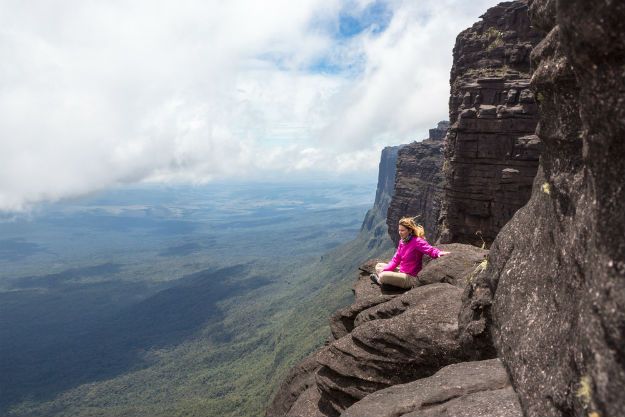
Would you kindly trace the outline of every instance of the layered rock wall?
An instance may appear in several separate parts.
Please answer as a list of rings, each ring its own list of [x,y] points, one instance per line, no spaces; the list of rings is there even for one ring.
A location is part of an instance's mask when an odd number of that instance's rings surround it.
[[[429,129],[429,139],[432,140],[443,140],[449,128],[449,121],[442,121],[438,122],[437,127],[432,129]]]
[[[625,239],[625,2],[604,2],[536,0],[530,4],[532,24],[546,32],[546,37],[532,52],[535,69],[531,82],[540,103],[540,123],[536,133],[544,144],[541,162],[529,201],[502,230],[493,243],[488,268],[475,279],[465,293],[461,327],[464,340],[484,338],[483,329],[492,334],[498,351],[510,374],[527,416],[625,416]]]
[[[381,155],[375,201],[373,207],[367,212],[360,231],[369,234],[368,244],[369,249],[382,248],[390,244],[386,231],[386,218],[388,209],[392,198],[394,194],[394,187],[396,175],[396,167],[398,156],[399,146],[393,146],[384,148]]]
[[[444,180],[442,172],[444,139],[448,126],[448,122],[441,121],[436,128],[429,131],[430,137],[420,142],[415,142],[401,147],[398,154],[394,187],[394,194],[389,206],[386,221],[388,228],[388,233],[396,246],[398,242],[397,226],[400,219],[405,216],[417,217],[416,221],[424,226],[426,233],[426,238],[431,242],[435,241],[438,235],[438,219],[442,203]]]
[[[449,108],[451,126],[447,136],[444,171],[446,179],[445,197],[442,212],[441,242],[457,242],[488,246],[501,228],[529,198],[533,179],[536,173],[540,151],[540,142],[534,133],[538,117],[534,93],[529,89],[530,51],[539,41],[542,35],[530,28],[526,3],[516,1],[501,3],[487,11],[479,22],[459,34],[453,51],[454,63],[451,72],[451,93]]]
[[[512,388],[504,367],[497,358],[483,361],[454,364],[443,368],[431,377],[420,379],[410,383],[397,385],[377,392],[356,403],[340,415],[343,417],[426,417],[459,416],[517,417],[523,414],[516,394]]]

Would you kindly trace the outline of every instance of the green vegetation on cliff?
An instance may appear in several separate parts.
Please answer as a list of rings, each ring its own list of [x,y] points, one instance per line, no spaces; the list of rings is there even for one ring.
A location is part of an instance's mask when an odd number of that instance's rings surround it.
[[[146,253],[156,253],[155,264],[144,266],[156,274],[151,281],[127,273],[139,264],[130,265],[122,254],[107,262],[95,254],[96,267],[66,269],[58,273],[34,274],[20,278],[2,277],[2,313],[3,357],[13,360],[2,380],[4,414],[19,416],[251,416],[262,415],[272,392],[292,365],[324,342],[329,335],[328,316],[351,301],[351,287],[358,264],[389,247],[368,247],[366,230],[353,240],[364,214],[365,204],[355,207],[315,208],[304,221],[298,213],[276,222],[275,214],[264,216],[269,220],[246,223],[243,217],[231,219],[232,227],[244,227],[248,232],[276,234],[276,242],[285,241],[278,251],[289,256],[271,257],[271,248],[257,248],[264,256],[225,268],[209,266],[227,264],[227,257],[215,261],[215,254],[226,256],[227,249],[219,236],[207,252],[208,239],[200,239],[185,226],[185,239],[176,238],[178,243],[146,249]],[[166,275],[176,268],[197,269],[181,278],[167,280]],[[297,223],[303,227],[296,233],[288,233]],[[137,239],[145,239],[145,232],[137,231]],[[295,236],[292,243],[284,236]],[[111,283],[110,277],[120,278]]]

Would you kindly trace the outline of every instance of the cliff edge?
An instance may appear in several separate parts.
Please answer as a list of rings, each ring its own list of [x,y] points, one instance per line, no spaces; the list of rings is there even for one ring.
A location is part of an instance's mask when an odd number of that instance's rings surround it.
[[[471,27],[458,35],[453,52],[453,66],[451,70],[451,94],[449,102],[449,114],[451,126],[447,135],[444,172],[446,181],[441,218],[440,242],[457,242],[489,246],[501,228],[529,198],[533,179],[536,173],[541,143],[534,134],[538,118],[537,105],[534,94],[529,87],[530,75],[530,52],[543,36],[530,25],[527,5],[523,2],[504,2],[491,8]]]
[[[544,32],[521,48],[505,47],[496,55],[522,57],[539,41],[530,54],[535,71],[521,81],[515,73],[486,78],[450,101],[451,124],[444,161],[448,183],[443,201],[446,238],[477,244],[473,228],[478,226],[490,250],[460,243],[438,245],[452,254],[429,262],[409,291],[375,286],[368,278],[375,261],[364,264],[353,288],[356,301],[331,317],[332,340],[293,369],[267,411],[267,416],[441,416],[445,415],[559,417],[572,416],[613,417],[625,415],[625,171],[625,3],[537,0],[528,2],[532,27]],[[476,44],[490,52],[503,46],[511,32],[529,34],[528,5],[523,2],[506,2],[486,12],[484,21],[511,26],[502,37],[480,24]],[[492,143],[496,150],[501,142],[509,152],[501,163],[466,162],[465,150],[480,158],[485,132],[506,140]],[[479,198],[468,198],[472,204],[463,205],[459,191],[481,178],[496,191],[488,196],[488,210],[480,214]],[[466,59],[457,55],[454,62],[473,62],[491,70],[492,59],[480,50],[465,49]],[[496,200],[496,192],[507,191],[521,193],[514,199]],[[483,106],[486,95],[512,101]],[[468,135],[472,126],[483,130],[470,140]],[[522,193],[531,179],[531,197]],[[493,37],[492,44],[483,45],[484,36]],[[479,87],[497,85],[489,90]]]
[[[531,52],[535,70],[531,80],[540,104],[540,122],[536,134],[545,145],[530,200],[499,233],[492,246],[488,268],[475,279],[465,295],[465,314],[461,322],[464,338],[470,343],[492,336],[473,331],[481,328],[491,332],[497,351],[508,369],[527,416],[625,416],[625,224],[625,101],[625,2],[602,2],[537,0],[530,3],[532,24],[546,33],[545,39]]]

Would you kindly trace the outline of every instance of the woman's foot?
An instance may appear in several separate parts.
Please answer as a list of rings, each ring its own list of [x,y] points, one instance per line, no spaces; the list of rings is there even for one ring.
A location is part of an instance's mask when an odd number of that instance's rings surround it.
[[[379,277],[375,274],[370,274],[370,277],[371,281],[378,285],[381,285],[380,280],[379,282]]]

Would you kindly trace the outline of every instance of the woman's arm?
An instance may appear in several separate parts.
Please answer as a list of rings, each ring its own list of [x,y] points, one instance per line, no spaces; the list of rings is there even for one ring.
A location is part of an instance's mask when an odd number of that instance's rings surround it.
[[[383,269],[383,271],[393,271],[400,264],[401,260],[401,256],[399,248],[399,246],[395,254],[391,260],[388,264],[386,268]]]
[[[433,258],[437,258],[441,256],[449,254],[449,252],[439,250],[439,249],[432,246],[424,239],[419,238],[416,243],[416,247],[418,251],[429,256]]]

